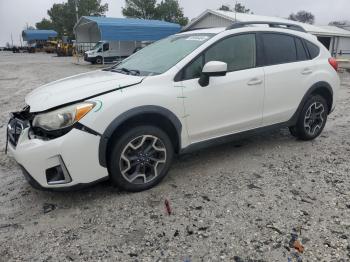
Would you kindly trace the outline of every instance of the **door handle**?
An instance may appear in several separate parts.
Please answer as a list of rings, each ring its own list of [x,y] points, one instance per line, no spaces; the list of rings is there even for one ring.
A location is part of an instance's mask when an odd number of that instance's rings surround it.
[[[303,75],[308,75],[313,73],[313,71],[309,68],[305,68],[302,72]]]
[[[251,79],[248,83],[249,86],[258,85],[262,84],[264,82],[262,80],[257,78],[252,78],[254,79]]]

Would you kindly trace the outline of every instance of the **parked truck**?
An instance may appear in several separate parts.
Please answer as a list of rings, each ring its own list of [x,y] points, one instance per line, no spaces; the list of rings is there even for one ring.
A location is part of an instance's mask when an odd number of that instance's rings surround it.
[[[138,50],[147,44],[139,41],[100,41],[91,50],[84,52],[84,60],[93,64],[99,64],[113,62],[117,61],[122,60],[127,57],[134,53],[135,50]]]

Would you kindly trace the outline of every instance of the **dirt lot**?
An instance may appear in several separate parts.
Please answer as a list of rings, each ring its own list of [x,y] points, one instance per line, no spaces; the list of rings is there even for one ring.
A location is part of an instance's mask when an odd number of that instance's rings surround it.
[[[64,193],[41,192],[31,188],[25,180],[16,164],[4,154],[6,125],[9,112],[20,109],[23,105],[24,97],[29,91],[42,84],[70,75],[95,69],[91,66],[73,64],[71,58],[59,58],[41,54],[15,54],[0,52],[0,257],[0,261],[199,261],[302,261],[350,261],[350,181],[349,177],[350,163],[350,73],[341,73],[342,86],[336,111],[332,114],[322,136],[313,142],[302,142],[292,138],[287,130],[281,130],[180,157],[175,162],[167,178],[157,187],[149,191],[135,194],[121,192],[107,182],[81,191]],[[296,235],[305,249],[299,256],[295,248],[291,247],[292,234]],[[164,199],[169,199],[173,213],[169,217],[165,212]]]

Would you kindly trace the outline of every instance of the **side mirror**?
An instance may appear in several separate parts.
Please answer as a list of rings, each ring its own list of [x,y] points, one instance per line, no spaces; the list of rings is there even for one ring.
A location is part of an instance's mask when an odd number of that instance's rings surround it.
[[[202,87],[207,86],[209,85],[209,81],[210,77],[212,77],[225,76],[227,72],[227,63],[218,61],[210,61],[204,65],[201,76],[199,80],[199,83]]]

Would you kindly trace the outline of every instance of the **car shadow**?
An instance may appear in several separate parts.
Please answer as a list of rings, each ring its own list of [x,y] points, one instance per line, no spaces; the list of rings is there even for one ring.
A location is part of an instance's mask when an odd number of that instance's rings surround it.
[[[201,168],[202,163],[209,161],[214,162],[219,162],[226,155],[234,156],[236,154],[248,153],[262,147],[267,148],[277,145],[283,147],[283,143],[290,143],[291,141],[298,142],[295,138],[290,135],[288,129],[280,129],[242,139],[211,147],[194,152],[175,157],[172,167],[168,175],[154,190],[164,190],[161,188],[166,188],[172,183],[175,175],[177,181],[181,181],[181,177],[187,177],[189,170],[189,166],[193,169]],[[29,190],[35,190],[38,197],[55,199],[57,201],[63,201],[77,199],[98,199],[110,196],[122,196],[131,194],[135,194],[119,190],[116,186],[113,186],[109,180],[78,190],[72,191],[66,191],[60,192],[40,191],[33,189]],[[137,194],[145,194],[147,191],[136,193]],[[181,185],[176,186],[181,187]]]

